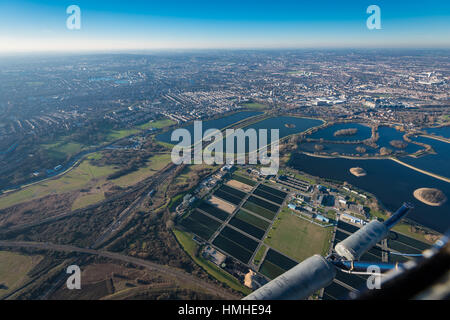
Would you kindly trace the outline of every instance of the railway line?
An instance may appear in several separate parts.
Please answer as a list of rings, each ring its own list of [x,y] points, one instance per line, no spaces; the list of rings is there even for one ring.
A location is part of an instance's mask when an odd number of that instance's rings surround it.
[[[207,281],[198,278],[180,269],[166,265],[163,265],[137,258],[128,256],[118,253],[87,248],[82,248],[70,245],[66,245],[54,244],[45,242],[9,241],[0,241],[0,247],[9,248],[32,248],[62,252],[74,252],[78,253],[98,256],[128,263],[148,269],[152,271],[156,271],[169,277],[171,277],[182,282],[186,282],[194,287],[205,290],[209,293],[227,299],[238,299],[239,297],[229,292],[229,291]]]

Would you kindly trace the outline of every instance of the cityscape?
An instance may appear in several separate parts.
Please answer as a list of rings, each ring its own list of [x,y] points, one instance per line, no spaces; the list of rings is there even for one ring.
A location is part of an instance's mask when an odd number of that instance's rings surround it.
[[[193,46],[176,48],[107,50],[29,51],[12,54],[8,45],[0,50],[0,300],[203,300],[277,299],[338,300],[392,298],[445,300],[449,298],[448,265],[433,258],[449,255],[448,232],[450,225],[450,66],[448,33],[442,46],[421,45],[374,47],[347,45],[341,47],[289,46],[271,47],[262,42],[252,47]],[[200,149],[200,161],[173,161],[181,142],[175,132],[181,129],[199,139],[183,146],[190,156]],[[423,275],[427,286],[419,288],[401,287],[401,276],[410,277],[429,264],[443,272]],[[371,289],[372,267],[377,268],[382,288]],[[198,314],[205,310],[187,306],[177,314]],[[83,24],[93,9],[80,3]],[[262,130],[273,137],[276,131],[279,140],[263,143]],[[276,163],[276,171],[266,175],[267,158]],[[389,19],[382,29],[369,32],[389,32]],[[244,134],[236,143],[232,131]],[[261,156],[252,163],[252,151]],[[368,14],[363,9],[363,28]],[[270,313],[270,309],[261,309],[254,312]]]

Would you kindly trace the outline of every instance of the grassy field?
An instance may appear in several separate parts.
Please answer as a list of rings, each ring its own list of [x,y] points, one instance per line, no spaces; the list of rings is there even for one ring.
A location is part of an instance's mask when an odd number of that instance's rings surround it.
[[[432,244],[433,242],[427,239],[424,235],[420,233],[412,232],[409,225],[404,223],[401,223],[397,225],[391,230],[398,232],[415,239],[426,243]]]
[[[77,154],[82,151],[87,149],[93,145],[89,144],[71,142],[69,136],[59,136],[51,143],[41,145],[42,148],[47,151],[49,157],[63,161],[69,157]],[[117,130],[109,129],[103,129],[101,132],[106,136],[103,142],[98,144],[108,143],[125,138],[132,135],[137,134],[146,129],[153,128],[160,129],[177,123],[170,119],[163,119],[157,121],[149,122],[133,128]]]
[[[258,265],[261,261],[266,251],[267,247],[265,245],[261,245],[261,246],[258,250],[254,258],[253,263],[256,265]]]
[[[388,218],[387,215],[382,212],[383,211],[373,209],[372,207],[370,210],[370,214],[371,216],[380,218],[384,220],[386,220]]]
[[[152,157],[148,160],[147,165],[143,167],[138,170],[113,180],[110,181],[121,187],[127,187],[135,184],[151,176],[166,166],[171,160],[171,154],[159,154]]]
[[[178,184],[188,183],[197,177],[199,172],[205,169],[209,169],[213,170],[215,168],[213,165],[201,164],[193,164],[195,165],[190,165],[185,167],[181,173],[175,180],[175,183]],[[169,157],[170,159],[170,154]]]
[[[398,225],[394,226],[393,231],[396,231],[415,239],[426,243],[433,243],[426,239],[424,235],[420,233],[412,232],[410,229],[410,225],[403,223],[400,222]],[[372,216],[386,220],[389,218],[387,215],[382,212],[378,210],[370,209],[370,213]]]
[[[77,167],[60,177],[43,181],[37,184],[26,187],[19,191],[7,194],[1,197],[0,198],[0,209],[2,209],[19,203],[44,197],[53,194],[58,194],[78,190],[86,187],[91,180],[105,177],[116,170],[110,166],[101,167],[93,166],[90,162],[88,157]]]
[[[110,166],[99,167],[91,165],[88,160],[101,157],[101,153],[94,153],[86,159],[82,161],[80,165],[60,177],[56,177],[52,179],[45,180],[39,183],[28,186],[18,191],[9,193],[0,197],[0,210],[26,201],[38,199],[53,194],[57,194],[74,191],[87,187],[91,187],[92,180],[101,180],[118,170]],[[149,162],[147,166],[113,181],[117,186],[126,187],[132,185],[152,175],[157,171],[164,167],[170,160],[170,154],[154,156]],[[63,161],[69,157],[75,155],[89,147],[88,145],[67,141],[68,137],[61,136],[56,139],[54,143],[40,145],[47,152],[49,157]],[[124,138],[138,133],[147,127],[162,128],[176,123],[169,119],[163,119],[143,125],[139,127],[135,128],[119,130],[106,130],[106,137],[104,142],[110,142]],[[96,192],[92,193],[82,193],[72,206],[76,209],[95,203],[104,199],[104,192]],[[102,186],[97,181],[95,186]]]
[[[48,154],[51,158],[60,159],[63,161],[68,157],[66,156],[71,156],[75,155],[83,150],[86,146],[82,144],[78,143],[68,142],[62,141],[58,141],[58,142],[51,144],[42,145],[42,147],[46,150]]]
[[[152,128],[159,129],[163,128],[176,124],[176,121],[169,119],[163,119],[161,120],[153,121],[143,124],[138,127],[141,129],[147,129]]]
[[[87,207],[87,206],[103,201],[105,198],[104,192],[101,190],[97,191],[99,192],[92,193],[82,194],[76,198],[72,205],[72,210],[75,210]]]
[[[134,134],[136,134],[140,132],[140,130],[136,129],[125,129],[121,130],[114,130],[110,131],[107,135],[107,139],[105,139],[109,142],[116,140],[118,140]]]
[[[200,257],[196,257],[195,255],[197,244],[192,240],[192,236],[190,233],[184,232],[177,230],[173,230],[174,233],[178,241],[182,246],[185,251],[189,254],[196,263],[200,266],[209,274],[216,279],[226,284],[230,287],[234,289],[247,295],[251,293],[251,289],[244,286],[235,278],[215,265],[211,262]]]
[[[86,144],[74,142],[69,141],[69,137],[65,136],[59,136],[55,142],[48,144],[43,144],[42,148],[47,151],[49,157],[59,160],[63,161],[70,157],[75,155],[82,151],[83,151],[93,146],[90,144]],[[133,129],[113,130],[105,130],[106,137],[104,142],[106,143],[121,139],[131,135],[139,133],[142,130],[134,128]]]
[[[26,187],[19,191],[10,193],[0,197],[0,209],[12,206],[20,203],[37,199],[53,194],[58,194],[85,189],[91,189],[91,192],[82,192],[72,205],[72,209],[79,209],[98,202],[105,199],[102,187],[105,183],[111,183],[123,187],[133,185],[152,175],[159,170],[160,170],[171,161],[170,154],[166,154],[156,155],[150,159],[146,166],[136,171],[113,180],[107,181],[106,177],[118,170],[112,166],[105,166],[101,167],[95,166],[90,163],[90,159],[97,158],[102,155],[96,153],[89,156],[77,167],[66,174],[56,178],[43,181],[37,184]]]
[[[290,213],[290,210],[286,206],[280,213],[269,232],[265,242],[268,245],[290,257],[300,262],[313,255],[316,254],[326,255],[329,249],[332,232],[332,228],[324,228],[317,225],[313,224]]]
[[[42,258],[42,256],[29,256],[7,251],[0,251],[0,298],[10,292],[16,289],[26,281],[28,280],[27,273],[36,265],[37,265]]]

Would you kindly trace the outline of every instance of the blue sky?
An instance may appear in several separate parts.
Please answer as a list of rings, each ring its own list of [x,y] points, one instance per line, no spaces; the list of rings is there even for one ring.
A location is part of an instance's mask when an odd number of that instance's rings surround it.
[[[410,47],[415,48],[450,47],[450,1],[444,0],[411,1],[397,0],[384,1],[349,0],[335,1],[321,0],[271,0],[225,0],[171,0],[123,1],[49,0],[45,1],[23,0],[1,0],[0,5],[0,52],[29,51],[69,51],[100,50],[212,48],[246,48],[377,47]],[[67,30],[66,25],[66,8],[73,3],[81,8],[81,30]],[[366,26],[367,6],[377,4],[381,9],[382,30],[368,30]]]

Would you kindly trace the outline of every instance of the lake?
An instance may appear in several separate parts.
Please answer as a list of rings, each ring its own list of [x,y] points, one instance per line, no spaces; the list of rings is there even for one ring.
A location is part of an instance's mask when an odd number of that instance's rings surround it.
[[[371,137],[371,128],[367,126],[357,123],[339,123],[320,130],[308,136],[309,138],[318,139],[322,139],[332,141],[350,141],[363,140],[367,139]],[[357,133],[353,135],[345,136],[334,136],[334,133],[339,130],[345,129],[349,129],[354,128],[358,129]]]
[[[336,152],[343,155],[353,155],[357,154],[361,155],[366,154],[373,156],[378,152],[378,150],[363,144],[346,144],[338,143],[340,144],[334,143],[325,143],[321,145],[325,148],[319,152],[325,152],[329,154]],[[299,144],[299,149],[303,151],[310,152],[312,153],[316,151],[315,146],[318,142],[305,142]],[[366,149],[365,153],[361,153],[356,150],[357,147],[362,147]]]
[[[371,193],[375,195],[388,210],[393,211],[399,207],[406,201],[413,203],[415,207],[411,212],[408,217],[418,223],[442,233],[446,231],[450,226],[450,201],[439,207],[432,207],[424,204],[416,200],[413,196],[413,191],[418,188],[425,187],[437,188],[441,190],[450,198],[450,184],[415,171],[399,164],[391,160],[359,160],[335,158],[323,158],[313,157],[298,153],[292,155],[289,165],[294,168],[312,175],[335,180],[348,182],[356,187]],[[353,167],[362,167],[368,174],[363,177],[355,177],[348,170]]]
[[[400,158],[400,160],[406,163],[427,171],[449,178],[450,178],[450,144],[444,142],[429,138],[418,136],[412,140],[431,145],[437,154],[430,154],[423,156],[419,158],[405,157]]]
[[[391,127],[383,126],[378,128],[379,138],[377,143],[380,147],[385,147],[395,151],[399,152],[403,151],[410,154],[424,148],[418,145],[411,143],[406,142],[403,138],[404,133]],[[394,147],[389,143],[394,140],[399,140],[405,142],[407,144],[406,148],[398,148]]]
[[[263,114],[263,112],[249,111],[240,112],[236,113],[217,119],[204,121],[202,122],[203,128],[203,132],[209,129],[218,129],[220,130],[232,124],[243,120],[251,117]],[[170,130],[157,135],[156,138],[157,140],[163,142],[174,144],[178,142],[172,142],[171,139],[172,130]],[[188,130],[191,134],[193,140],[194,132],[194,126],[192,122],[191,124],[181,127]]]
[[[433,128],[427,128],[423,131],[425,131],[430,134],[443,137],[450,139],[450,126],[443,126],[445,127]]]
[[[324,140],[335,141],[349,141],[364,140],[371,137],[371,130],[369,127],[356,123],[347,123],[343,124],[337,124],[319,131],[307,137],[318,139],[323,138]],[[407,143],[403,138],[404,133],[394,128],[385,126],[378,127],[379,138],[377,142],[378,148],[385,147],[397,152],[404,152],[409,154],[414,153],[419,150],[424,149],[420,146],[412,143]],[[323,152],[331,153],[336,152],[348,155],[357,154],[356,147],[360,146],[366,148],[366,153],[369,155],[374,155],[380,151],[362,144],[331,144],[322,144],[324,148]],[[357,128],[358,132],[352,136],[333,136],[335,131],[348,128]],[[317,143],[304,143],[300,145],[300,149],[309,152],[315,152],[314,145]],[[399,140],[404,142],[407,144],[405,148],[398,148],[394,147],[389,143],[394,140]]]
[[[257,130],[262,129],[279,129],[279,135],[280,139],[289,135],[303,132],[313,127],[318,126],[323,124],[322,120],[313,119],[288,116],[279,116],[277,117],[272,117],[250,125],[244,128],[245,129],[252,128]],[[269,135],[270,138],[270,132]]]
[[[254,129],[258,132],[258,130],[263,129],[267,129],[268,143],[271,143],[271,129],[279,129],[279,137],[280,139],[289,135],[303,132],[313,127],[323,124],[323,121],[315,119],[294,117],[290,116],[279,116],[270,118],[254,123],[243,128],[243,130]],[[245,149],[247,153],[249,149],[248,143],[248,139],[246,139]],[[207,148],[213,148],[216,144],[212,144]],[[258,138],[258,147],[263,147],[259,145],[259,135]],[[237,144],[234,152],[237,153]],[[224,149],[225,151],[225,144]]]

